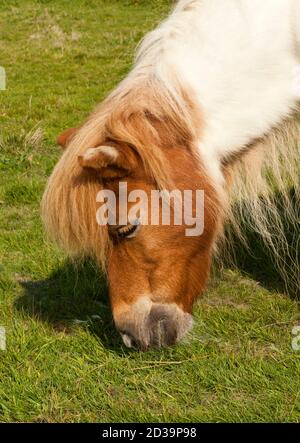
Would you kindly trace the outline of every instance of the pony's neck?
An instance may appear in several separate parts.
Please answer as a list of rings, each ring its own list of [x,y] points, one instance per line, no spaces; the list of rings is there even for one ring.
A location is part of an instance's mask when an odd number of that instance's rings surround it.
[[[216,182],[223,184],[222,162],[270,131],[291,113],[297,104],[297,98],[292,90],[292,74],[295,67],[300,64],[294,49],[297,44],[297,37],[294,31],[294,21],[290,19],[296,14],[294,0],[281,2],[254,0],[245,0],[222,2],[215,0],[180,0],[172,13],[160,26],[145,37],[138,52],[135,67],[129,78],[143,76],[153,77],[170,96],[175,97],[179,108],[184,106],[184,102],[178,93],[177,82],[185,90],[193,91],[190,98],[202,113],[202,131],[197,142],[199,151],[210,174]]]

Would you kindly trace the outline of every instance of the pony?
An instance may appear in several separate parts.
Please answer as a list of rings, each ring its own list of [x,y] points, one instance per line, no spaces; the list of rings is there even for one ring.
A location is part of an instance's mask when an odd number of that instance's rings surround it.
[[[293,188],[294,196],[299,202],[299,128],[294,117],[299,102],[300,26],[300,1],[288,0],[180,0],[175,5],[168,18],[142,40],[137,52],[133,68],[125,78],[91,114],[81,126],[64,131],[57,140],[64,150],[50,177],[42,200],[42,213],[47,232],[70,256],[93,257],[107,276],[110,300],[114,321],[126,346],[144,351],[152,347],[165,347],[179,342],[191,330],[193,305],[206,286],[214,259],[220,260],[224,245],[233,243],[229,234],[234,231],[242,243],[245,239],[240,224],[245,222],[261,235],[266,246],[272,251],[278,270],[288,282],[300,283],[299,268],[295,260],[287,261],[288,245],[276,196],[281,193],[288,218],[296,225],[298,221],[289,190]],[[203,190],[205,207],[203,233],[190,237],[185,235],[185,225],[139,225],[132,222],[102,226],[95,220],[99,204],[97,196],[101,190],[111,190],[119,198],[119,184],[125,183],[130,191],[141,190],[150,198],[154,190]]]

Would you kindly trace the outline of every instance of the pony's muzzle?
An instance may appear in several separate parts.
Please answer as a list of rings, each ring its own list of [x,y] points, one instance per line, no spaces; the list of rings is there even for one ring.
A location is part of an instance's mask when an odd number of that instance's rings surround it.
[[[160,348],[174,345],[182,339],[191,328],[193,323],[192,316],[179,308],[175,303],[171,304],[152,303],[144,300],[137,303],[124,315],[119,317],[119,319],[115,318],[116,325],[120,332],[124,343],[127,347],[142,351],[145,351],[151,348]]]

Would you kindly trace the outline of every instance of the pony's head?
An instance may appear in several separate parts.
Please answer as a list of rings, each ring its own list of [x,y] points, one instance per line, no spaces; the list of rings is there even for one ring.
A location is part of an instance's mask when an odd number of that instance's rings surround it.
[[[117,106],[112,107],[110,101],[92,115],[78,131],[72,130],[60,136],[59,141],[66,148],[49,181],[43,202],[44,219],[49,232],[69,251],[78,254],[95,256],[107,274],[110,298],[115,323],[126,345],[143,350],[153,346],[167,346],[177,343],[191,327],[193,303],[204,287],[209,274],[213,249],[220,224],[221,208],[218,194],[207,175],[194,148],[194,135],[182,114],[160,97],[145,96],[145,89],[141,93],[126,94],[126,99],[118,97]],[[179,192],[189,191],[191,212],[190,217],[197,223],[197,189],[204,193],[204,210],[201,214],[203,229],[196,235],[186,234],[191,225],[185,216],[182,223],[175,223],[176,198],[166,204],[163,198],[158,199],[154,208],[153,195],[158,189]],[[104,200],[98,197],[105,189],[106,195],[112,194],[115,205],[114,223],[110,218],[106,226],[100,226],[98,214],[108,214],[101,210]],[[127,195],[144,196],[147,203],[136,208],[137,201],[121,199],[120,191],[125,183]],[[164,223],[162,215],[157,216],[157,210],[161,215],[167,206],[170,211],[170,223]],[[139,223],[145,210],[148,214],[148,223]],[[156,223],[149,222],[150,213],[156,217]],[[186,112],[193,115],[191,107]],[[197,126],[200,131],[198,115],[197,116]]]

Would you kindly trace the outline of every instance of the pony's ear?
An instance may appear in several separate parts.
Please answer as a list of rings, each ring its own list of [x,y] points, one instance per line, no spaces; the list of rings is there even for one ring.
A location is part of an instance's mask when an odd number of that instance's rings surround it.
[[[84,154],[78,156],[79,165],[83,168],[87,168],[96,170],[100,172],[103,178],[112,178],[125,176],[129,174],[137,167],[138,163],[136,155],[130,147],[117,147],[103,145],[105,146],[101,146],[87,149]]]
[[[58,136],[57,140],[57,144],[61,146],[64,150],[76,134],[78,132],[78,128],[71,128],[63,132]]]

